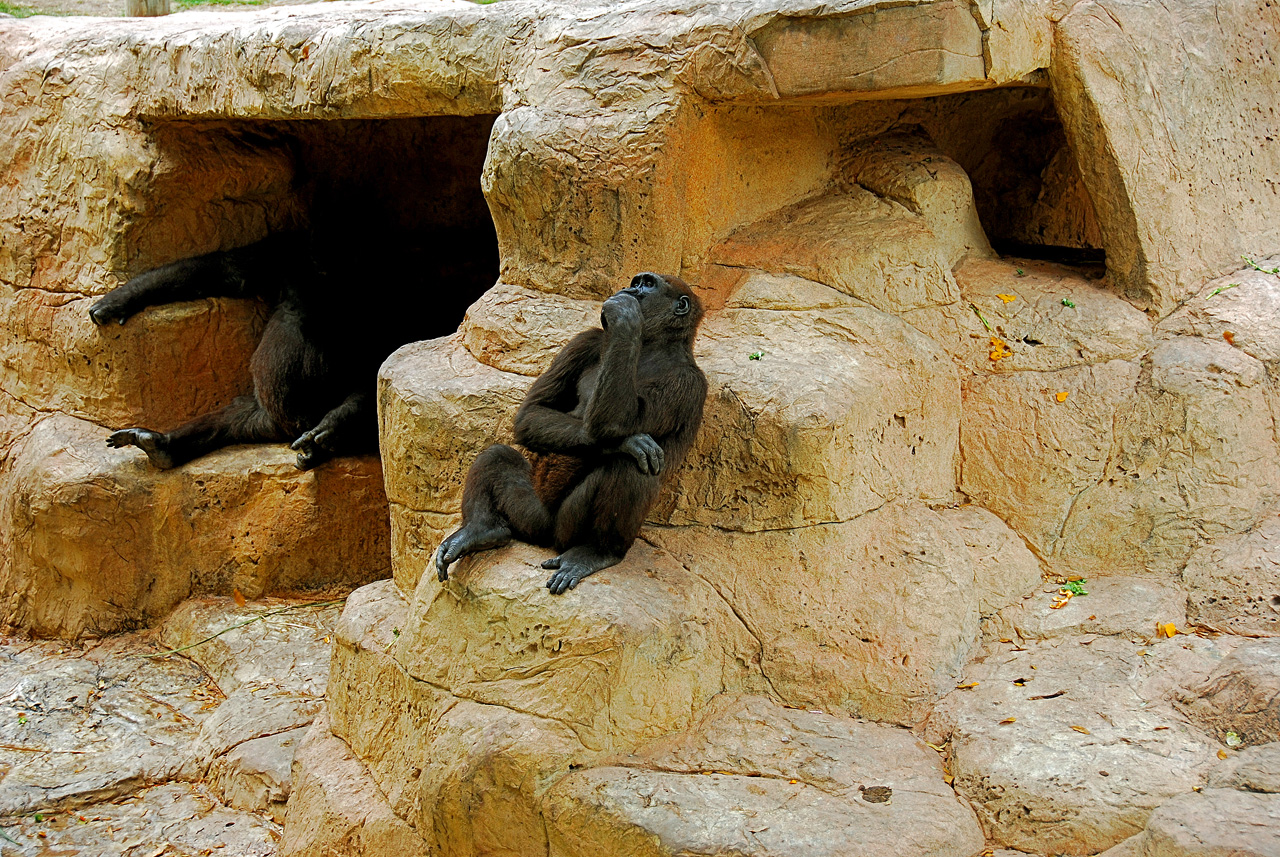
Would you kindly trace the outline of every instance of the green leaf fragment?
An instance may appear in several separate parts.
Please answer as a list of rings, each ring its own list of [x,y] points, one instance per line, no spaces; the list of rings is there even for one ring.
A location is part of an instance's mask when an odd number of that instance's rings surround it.
[[[1068,298],[1063,298],[1061,301],[1062,305],[1071,308],[1076,308],[1076,304],[1072,300]]]
[[[748,355],[748,359],[756,361],[761,360],[764,354],[764,351],[755,351]]]

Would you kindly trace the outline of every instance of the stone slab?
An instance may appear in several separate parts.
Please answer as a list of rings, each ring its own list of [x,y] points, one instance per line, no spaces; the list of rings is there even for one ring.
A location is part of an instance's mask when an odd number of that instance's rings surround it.
[[[106,633],[157,622],[186,597],[199,593],[230,595],[237,588],[245,597],[362,582],[388,575],[391,555],[381,467],[376,457],[342,458],[305,473],[293,467],[294,454],[283,444],[228,448],[169,471],[155,471],[137,449],[110,449],[105,443],[106,429],[60,414],[40,420],[14,452],[0,509],[12,534],[11,554],[0,570],[4,622],[40,635],[69,637]]]

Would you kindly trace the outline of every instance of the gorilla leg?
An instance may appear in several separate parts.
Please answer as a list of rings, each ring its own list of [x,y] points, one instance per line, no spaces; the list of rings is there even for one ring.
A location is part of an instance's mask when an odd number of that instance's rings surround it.
[[[107,444],[112,447],[136,446],[145,452],[153,465],[161,469],[172,468],[219,448],[235,444],[284,440],[279,428],[254,397],[242,396],[220,411],[201,416],[168,433],[160,433],[141,428],[131,428],[114,432],[107,438]]]
[[[614,458],[590,474],[566,499],[559,509],[555,521],[555,545],[561,554],[542,563],[543,568],[556,570],[546,585],[552,594],[560,594],[574,587],[586,577],[620,562],[637,536],[644,519],[656,498],[661,483],[659,476],[640,473],[631,459]]]
[[[553,525],[551,512],[535,492],[529,462],[514,448],[499,444],[490,447],[479,455],[469,470],[464,487],[462,508],[463,526],[443,541],[435,556],[436,575],[441,582],[448,580],[448,566],[462,557],[481,551],[504,546],[514,537],[533,543],[547,543],[552,535]]]
[[[308,470],[337,455],[368,450],[376,449],[376,434],[372,431],[376,424],[375,414],[370,413],[371,407],[370,397],[364,393],[353,393],[338,406],[327,413],[315,427],[305,432],[290,445],[297,453],[296,466],[301,470]]]

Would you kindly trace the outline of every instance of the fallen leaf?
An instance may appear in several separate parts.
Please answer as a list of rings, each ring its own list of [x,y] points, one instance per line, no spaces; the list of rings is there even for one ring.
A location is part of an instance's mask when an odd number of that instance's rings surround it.
[[[1229,754],[1224,750],[1220,749],[1217,753],[1217,757],[1221,760],[1225,760],[1229,758]]]
[[[944,776],[944,781],[948,786],[952,785],[954,781],[954,776],[949,774]]]
[[[1069,391],[1058,392],[1055,396],[1056,400],[1060,403],[1065,402],[1069,395]]]
[[[1229,331],[1223,331],[1223,337],[1226,342],[1231,345],[1234,345],[1234,336],[1233,332]]]
[[[245,596],[241,593],[239,589],[235,588],[233,591],[233,598],[237,606],[242,608],[247,606],[247,602]]]
[[[957,685],[955,689],[961,689],[965,690],[972,689],[978,686],[979,682],[975,681],[969,683]]]
[[[1016,295],[999,294],[995,295],[1002,300],[1006,304],[1016,300],[1017,296]]]
[[[1009,717],[1000,721],[999,725],[1007,725],[1016,722],[1016,717]]]
[[[1069,727],[1073,730],[1086,735],[1090,735],[1091,733],[1087,728],[1080,726],[1076,725],[1072,725]]]

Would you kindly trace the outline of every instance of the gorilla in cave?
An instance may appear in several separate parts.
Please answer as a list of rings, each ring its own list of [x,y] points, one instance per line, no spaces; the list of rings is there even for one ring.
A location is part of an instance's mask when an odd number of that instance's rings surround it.
[[[515,440],[531,453],[527,457],[508,445],[493,445],[479,455],[467,474],[462,502],[463,526],[441,543],[434,560],[439,581],[448,580],[448,566],[464,556],[507,544],[512,538],[555,549],[559,555],[541,564],[554,572],[546,585],[554,595],[563,593],[593,573],[619,563],[633,543],[665,477],[678,468],[691,446],[702,418],[707,389],[706,378],[693,359],[692,344],[704,309],[687,284],[677,278],[643,272],[602,305],[601,328],[588,329],[569,342],[532,386],[515,416]]]
[[[407,248],[385,236],[363,244],[349,232],[339,237],[282,232],[252,245],[175,262],[134,277],[93,304],[89,315],[96,324],[122,323],[148,306],[218,296],[264,299],[273,309],[250,363],[253,392],[166,433],[138,427],[115,431],[106,440],[111,447],[137,446],[157,468],[168,469],[228,445],[267,442],[291,442],[299,469],[307,470],[335,456],[377,452],[376,377],[379,366],[400,344],[452,333],[470,301],[497,279],[496,241],[490,229],[436,228],[424,244]],[[334,253],[328,247],[389,247],[395,250]]]

